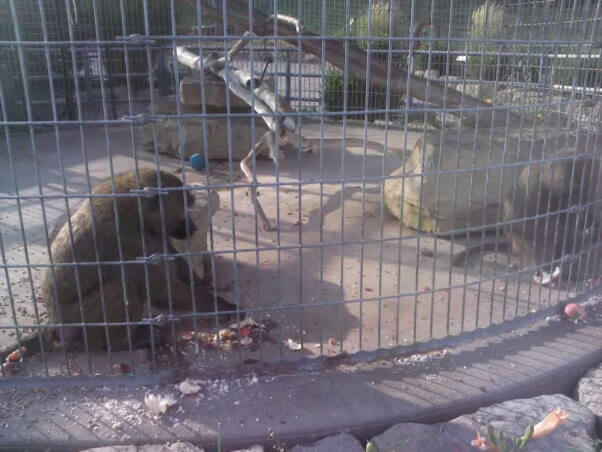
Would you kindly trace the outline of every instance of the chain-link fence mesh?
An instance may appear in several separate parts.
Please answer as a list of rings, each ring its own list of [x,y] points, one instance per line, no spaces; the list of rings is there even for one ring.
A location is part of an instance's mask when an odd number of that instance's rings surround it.
[[[0,190],[0,346],[4,351],[3,376],[130,372],[141,373],[184,363],[200,367],[257,360],[270,362],[411,345],[489,327],[600,288],[602,218],[600,168],[602,3],[597,0],[483,1],[269,0],[250,1],[0,0],[1,105]],[[8,353],[25,345],[24,357]]]

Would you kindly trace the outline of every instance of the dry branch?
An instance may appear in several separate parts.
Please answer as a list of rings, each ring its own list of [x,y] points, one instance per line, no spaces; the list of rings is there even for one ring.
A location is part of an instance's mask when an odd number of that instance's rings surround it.
[[[182,64],[198,72],[203,71],[223,79],[228,89],[239,98],[250,106],[263,120],[270,130],[260,137],[240,164],[243,172],[250,183],[257,185],[256,175],[249,168],[249,163],[253,157],[267,151],[276,163],[281,155],[276,144],[276,134],[278,133],[282,142],[290,142],[295,133],[295,123],[290,117],[282,115],[275,116],[275,113],[290,113],[290,107],[274,91],[270,84],[262,81],[256,81],[255,86],[251,83],[252,73],[247,71],[234,69],[228,65],[244,47],[250,38],[249,31],[228,51],[228,58],[220,57],[218,53],[212,52],[204,59],[182,47],[177,47],[176,51],[178,60]],[[256,196],[256,188],[251,189],[251,196],[263,224],[264,229],[269,230],[273,229]],[[306,140],[301,139],[303,151],[313,151],[312,147],[308,145]]]
[[[300,29],[298,19],[278,14],[277,20],[274,16],[269,16],[257,10],[253,10],[251,20],[248,15],[248,3],[238,0],[229,0],[226,15],[226,23],[241,30],[249,30],[253,34],[264,36],[272,36],[296,46],[301,46],[304,51],[321,58],[323,36]],[[433,103],[449,109],[469,109],[462,112],[464,116],[472,116],[479,126],[486,127],[493,126],[505,126],[507,122],[511,127],[520,123],[520,116],[512,112],[507,113],[506,109],[494,110],[492,106],[473,97],[462,93],[436,80],[430,80],[411,74],[410,81],[410,88],[412,96],[426,102]],[[367,52],[352,42],[348,42],[348,72],[364,81],[368,72],[366,66],[368,61]],[[341,69],[345,69],[345,44],[343,39],[325,39],[325,61]],[[407,92],[408,70],[392,66],[389,82],[391,93],[401,95]],[[374,58],[370,58],[370,79],[373,84],[383,88],[387,88],[387,62]],[[220,22],[224,19],[221,11],[204,4],[203,12],[204,16]],[[187,0],[192,6],[193,0]]]

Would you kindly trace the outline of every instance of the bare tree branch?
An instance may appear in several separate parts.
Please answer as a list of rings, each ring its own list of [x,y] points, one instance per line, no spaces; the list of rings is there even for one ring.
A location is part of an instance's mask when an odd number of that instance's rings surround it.
[[[485,127],[494,126],[505,126],[507,121],[510,126],[519,125],[520,115],[505,109],[494,110],[493,106],[456,90],[437,80],[430,80],[411,74],[410,81],[411,95],[423,101],[432,103],[457,111],[449,112],[458,115],[461,108],[463,116],[472,116],[479,125]],[[300,29],[297,19],[283,15],[269,16],[255,9],[250,21],[248,14],[248,4],[240,0],[228,0],[228,10],[225,12],[228,24],[241,30],[248,30],[253,34],[264,36],[272,36],[296,46],[300,45],[304,51],[321,58],[323,36]],[[348,42],[348,67],[349,73],[361,79],[366,80],[368,53],[352,42]],[[325,39],[325,58],[327,62],[341,69],[345,69],[345,44],[343,39]],[[371,82],[377,86],[387,88],[387,62],[371,57],[370,62]],[[393,66],[389,82],[391,93],[400,95],[406,93],[408,78],[407,70]],[[222,21],[222,11],[216,10],[205,4],[202,13],[213,20]],[[186,0],[191,4],[193,0]]]
[[[180,46],[176,48],[176,54],[179,62],[197,72],[203,71],[222,78],[230,91],[251,107],[263,120],[270,130],[261,136],[240,164],[242,170],[250,183],[257,185],[256,173],[252,172],[249,163],[254,155],[257,156],[267,151],[272,159],[277,163],[281,154],[276,144],[276,134],[278,133],[283,142],[289,142],[295,131],[295,123],[285,114],[290,112],[290,106],[277,95],[268,81],[259,82],[252,84],[250,79],[255,76],[248,71],[234,69],[228,65],[244,47],[251,37],[247,31],[242,39],[235,43],[228,53],[228,59],[221,57],[216,52],[212,52],[203,60],[197,55]],[[255,186],[251,190],[251,197],[265,230],[274,230],[258,200]],[[307,140],[301,139],[302,150],[306,152],[313,152],[313,148],[308,144]]]

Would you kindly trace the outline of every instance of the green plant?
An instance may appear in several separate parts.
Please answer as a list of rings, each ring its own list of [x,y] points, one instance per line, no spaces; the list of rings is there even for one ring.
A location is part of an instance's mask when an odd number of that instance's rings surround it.
[[[595,58],[586,58],[588,54],[583,55],[583,58],[578,60],[574,58],[566,59],[557,59],[552,76],[552,83],[557,84],[572,86],[574,81],[576,86],[597,87],[599,84],[602,71],[602,58],[596,58],[594,54],[590,55]],[[579,50],[566,52],[577,54]]]
[[[503,432],[501,432],[496,436],[494,429],[492,425],[488,425],[488,433],[487,437],[492,444],[498,447],[498,449],[504,452],[515,452],[524,449],[533,436],[534,427],[531,423],[526,429],[522,437],[510,438],[504,436]]]
[[[366,445],[365,451],[368,452],[378,452],[376,445],[372,442],[370,440]]]
[[[447,52],[449,43],[446,41],[433,41],[431,49],[431,56],[430,69],[435,70],[440,74],[446,74],[448,58],[449,59],[453,58],[451,54],[449,56],[445,53],[438,53],[441,52]],[[414,70],[428,70],[429,48],[429,40],[425,41],[421,41],[416,50],[426,53],[418,53],[414,54]]]
[[[352,20],[351,33],[354,36],[363,37],[386,38],[390,36],[389,31],[389,25],[390,15],[393,15],[391,27],[391,37],[406,37],[410,35],[409,30],[410,24],[408,14],[403,15],[396,5],[390,12],[388,2],[377,2],[372,5],[372,11],[367,11],[363,14]],[[389,47],[389,41],[385,39],[379,39],[375,40],[370,40],[370,48],[373,50],[387,50]],[[392,47],[395,51],[408,46],[408,42],[398,41],[393,41]],[[368,40],[360,39],[357,44],[363,49],[367,49],[368,45]]]
[[[477,438],[471,442],[471,445],[481,450],[490,450],[498,452],[516,452],[525,448],[530,441],[539,439],[552,433],[560,425],[566,422],[569,417],[568,413],[560,407],[557,407],[547,416],[541,421],[535,425],[529,424],[522,437],[507,437],[501,432],[497,436],[492,425],[487,426],[488,433],[486,438],[482,437],[477,431]]]
[[[511,56],[505,56],[503,50],[498,43],[493,43],[488,41],[507,38],[507,30],[511,30],[512,14],[500,4],[494,3],[486,3],[473,10],[471,18],[470,38],[478,41],[471,41],[469,45],[470,52],[475,54],[469,55],[467,73],[468,77],[474,79],[480,79],[482,66],[482,80],[506,80],[512,75]]]
[[[337,69],[331,69],[326,73],[324,87],[325,109],[331,112],[339,112],[344,110],[344,76],[343,72]],[[347,115],[348,119],[363,119],[366,108],[366,81],[349,74],[347,88],[347,111],[358,111],[362,113]],[[368,110],[384,110],[386,107],[386,90],[375,87],[371,87],[369,96],[368,105]],[[384,117],[385,113],[373,113],[368,115],[370,120]],[[400,100],[399,96],[391,96],[391,108],[398,104]]]

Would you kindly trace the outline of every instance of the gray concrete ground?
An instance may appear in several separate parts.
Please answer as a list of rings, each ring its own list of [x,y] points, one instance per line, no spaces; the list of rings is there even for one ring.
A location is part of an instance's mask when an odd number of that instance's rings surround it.
[[[547,313],[533,314],[516,322],[506,331],[472,336],[470,341],[452,346],[446,340],[446,348],[433,352],[356,362],[344,358],[321,369],[306,371],[252,373],[253,366],[243,367],[241,374],[218,380],[202,372],[188,371],[176,379],[149,385],[136,380],[123,387],[124,381],[103,377],[92,380],[82,377],[55,380],[41,379],[13,383],[10,379],[0,380],[0,443],[5,448],[34,450],[38,448],[64,451],[114,445],[135,445],[189,442],[215,452],[220,437],[222,449],[228,451],[259,443],[265,446],[306,444],[345,430],[360,440],[366,440],[400,422],[433,423],[445,421],[506,400],[530,398],[542,394],[572,394],[579,378],[602,359],[602,306],[599,294],[586,302],[587,319],[577,324]],[[533,410],[527,402],[501,415],[500,421],[516,420],[522,430],[527,422],[540,421],[556,404],[543,410]],[[561,401],[559,405],[568,410],[571,419],[557,430],[572,446],[583,430],[574,428],[583,415]],[[163,415],[153,415],[145,403],[145,395],[172,396],[176,402]],[[192,378],[201,390],[198,394],[182,395],[177,384],[184,378]],[[478,428],[485,434],[484,423],[471,423],[463,433],[466,447]],[[496,431],[506,426],[493,420]],[[589,413],[590,426],[594,416]]]
[[[365,142],[363,124],[348,124],[344,148],[341,124],[325,124],[322,154],[299,156],[293,148],[288,150],[277,175],[272,161],[257,161],[257,172],[260,183],[282,183],[277,194],[275,187],[261,187],[259,198],[268,216],[279,226],[277,233],[258,229],[247,187],[220,190],[221,209],[214,218],[214,242],[217,284],[221,294],[244,308],[269,308],[263,318],[271,317],[276,327],[265,334],[262,346],[218,353],[205,349],[196,361],[201,368],[259,358],[269,361],[318,355],[374,349],[442,337],[498,322],[566,297],[568,293],[529,284],[530,275],[524,275],[519,287],[517,278],[494,278],[507,270],[507,256],[500,255],[496,266],[492,255],[483,260],[482,269],[476,260],[466,269],[450,269],[449,240],[416,237],[415,232],[402,227],[386,211],[381,218],[381,182],[361,182],[362,175],[378,178],[400,166],[404,139],[402,130],[389,131],[387,157],[383,158],[384,129],[368,128]],[[85,150],[92,185],[110,175],[110,163],[116,172],[134,168],[134,152],[141,166],[155,165],[154,155],[141,151],[136,138],[134,151],[129,127],[110,127],[111,147],[107,147],[104,128],[84,127],[83,145],[78,128],[64,129],[60,131],[59,158],[54,133],[43,129],[35,134],[37,171],[28,136],[12,136],[12,155],[19,195],[25,199],[0,199],[0,227],[7,264],[32,264],[31,268],[11,268],[0,280],[0,326],[14,326],[9,290],[14,300],[18,324],[36,324],[31,292],[37,290],[41,271],[35,265],[47,262],[46,230],[65,212],[65,199],[58,197],[41,201],[35,197],[41,189],[45,195],[62,195],[63,175],[69,195],[88,192],[83,154]],[[0,194],[12,196],[16,194],[5,142],[0,146]],[[224,184],[231,180],[227,162],[212,162],[211,184]],[[320,123],[303,125],[302,134],[320,143]],[[205,176],[184,165],[187,182],[205,182]],[[14,330],[0,330],[0,347],[15,340]],[[281,344],[288,339],[304,343],[304,352],[292,351]],[[161,156],[160,167],[176,170],[180,162]],[[91,371],[105,372],[107,363],[98,358]],[[235,161],[233,181],[245,182]],[[418,132],[408,132],[408,149],[419,136]],[[436,242],[437,259],[421,255],[423,250],[434,251]],[[58,364],[51,366],[50,373],[60,372]],[[345,184],[327,182],[343,177]],[[42,366],[36,370],[35,360],[31,372],[42,373]],[[178,327],[185,329],[192,327],[183,321]],[[80,201],[69,200],[71,208]],[[462,249],[458,241],[453,250]],[[305,183],[299,191],[298,180]],[[42,306],[37,305],[43,320]]]

